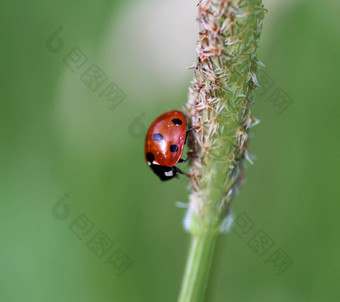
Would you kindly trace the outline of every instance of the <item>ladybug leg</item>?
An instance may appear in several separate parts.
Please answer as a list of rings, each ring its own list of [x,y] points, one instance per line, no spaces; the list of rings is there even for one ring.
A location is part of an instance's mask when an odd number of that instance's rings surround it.
[[[188,161],[190,157],[197,157],[199,156],[191,151],[188,152],[188,157],[185,159],[181,159],[183,158],[179,159],[178,163],[179,162],[180,163],[184,163]]]
[[[175,172],[181,174],[186,174],[184,172],[177,167],[175,166],[172,167]]]
[[[188,154],[189,157],[196,158],[198,157],[198,155],[192,151],[189,151]]]
[[[198,127],[193,127],[191,128],[186,131],[186,135],[185,139],[184,144],[186,144],[187,138],[189,133],[196,129]]]
[[[186,173],[185,173],[177,167],[175,166],[172,167],[175,173],[177,173],[185,175],[189,177],[190,177],[190,175]]]
[[[188,161],[189,157],[185,159],[180,158],[182,159],[178,159],[180,160],[177,162],[182,163],[184,163]]]

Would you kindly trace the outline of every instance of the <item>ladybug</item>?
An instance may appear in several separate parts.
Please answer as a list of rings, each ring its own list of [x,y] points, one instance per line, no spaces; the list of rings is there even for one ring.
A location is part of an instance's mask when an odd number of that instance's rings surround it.
[[[178,162],[186,162],[187,160],[181,159],[186,138],[189,131],[186,130],[186,117],[181,111],[176,110],[165,113],[158,117],[151,125],[146,135],[145,144],[145,158],[148,164],[156,175],[163,181],[170,180],[178,174],[185,174],[180,169],[175,166]]]

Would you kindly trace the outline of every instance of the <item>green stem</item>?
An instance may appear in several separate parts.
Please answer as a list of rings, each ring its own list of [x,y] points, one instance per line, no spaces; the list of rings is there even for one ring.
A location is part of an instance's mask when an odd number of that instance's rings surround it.
[[[194,75],[185,109],[190,126],[196,127],[187,141],[192,154],[196,154],[190,160],[191,192],[189,205],[185,221],[186,230],[191,233],[192,241],[179,300],[179,302],[197,302],[202,300],[208,279],[208,275],[216,239],[224,228],[232,198],[239,188],[245,178],[244,164],[246,159],[251,161],[248,149],[249,129],[259,121],[251,114],[252,96],[252,91],[258,87],[256,72],[261,64],[256,55],[265,11],[261,0],[200,0],[198,6],[199,35],[196,52],[198,56],[193,67]]]
[[[185,271],[180,294],[178,302],[198,302],[202,300],[207,286],[207,281],[212,262],[215,245],[218,234],[216,233],[206,233],[201,235],[193,236],[191,242]]]

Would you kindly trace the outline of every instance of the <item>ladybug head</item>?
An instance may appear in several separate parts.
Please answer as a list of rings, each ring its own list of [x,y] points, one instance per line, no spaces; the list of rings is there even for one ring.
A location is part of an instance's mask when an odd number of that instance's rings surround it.
[[[159,176],[159,178],[163,181],[169,180],[176,176],[176,171],[172,168],[174,167],[169,167],[157,165],[155,164],[151,164],[150,166],[155,174]]]
[[[154,160],[155,159],[153,154],[152,153],[148,153],[147,152],[146,157],[148,164],[152,169],[155,174],[158,175],[161,180],[164,181],[171,179],[176,176],[176,170],[172,167],[163,166],[156,163]]]

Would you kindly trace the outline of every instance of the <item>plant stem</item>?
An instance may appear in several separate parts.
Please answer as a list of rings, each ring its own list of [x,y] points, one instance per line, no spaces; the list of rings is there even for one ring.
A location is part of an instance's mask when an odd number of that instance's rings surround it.
[[[213,256],[214,250],[215,245],[218,234],[214,233],[207,233],[199,236],[193,236],[191,242],[182,286],[178,302],[201,301],[204,295],[205,290]]]
[[[230,202],[245,178],[244,170],[245,160],[251,161],[248,149],[249,129],[259,121],[251,114],[252,96],[252,91],[258,87],[256,72],[261,63],[256,56],[256,52],[261,31],[265,11],[262,4],[262,0],[201,0],[198,5],[198,21],[200,30],[197,45],[197,58],[193,67],[194,71],[194,77],[189,92],[189,100],[185,107],[190,126],[196,129],[188,140],[188,145],[195,156],[191,158],[191,187],[192,191],[184,227],[192,234],[192,241],[180,296],[179,302],[198,302],[204,298],[204,290],[207,285],[209,269],[216,239],[223,229],[229,210]]]

